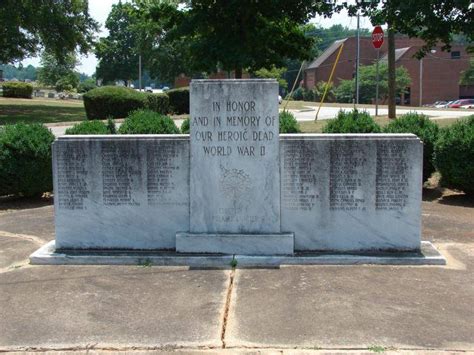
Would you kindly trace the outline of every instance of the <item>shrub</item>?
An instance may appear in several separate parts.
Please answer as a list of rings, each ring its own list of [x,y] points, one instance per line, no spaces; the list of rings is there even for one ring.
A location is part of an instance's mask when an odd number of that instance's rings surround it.
[[[178,134],[181,133],[171,118],[149,110],[137,110],[129,115],[120,127],[118,132],[121,134]]]
[[[37,196],[41,196],[44,192],[52,191],[52,174],[51,151],[51,145],[54,140],[54,135],[44,126],[40,124],[26,124],[20,123],[13,125],[8,125],[0,130],[0,195],[7,195],[12,194],[30,197]]]
[[[169,102],[169,98],[167,94],[147,94],[145,108],[163,114],[167,114],[169,111],[170,107]]]
[[[308,90],[307,89],[303,89],[303,100],[306,101],[315,101],[315,93],[312,89]]]
[[[190,118],[188,117],[186,118],[185,118],[181,125],[181,133],[185,134],[189,134],[190,132]]]
[[[147,98],[147,94],[140,92],[138,92],[130,88],[115,86],[104,86],[89,91],[83,96],[85,109],[88,119],[103,119],[107,117],[120,118],[127,117],[130,112],[145,107]]]
[[[382,132],[380,128],[370,115],[366,111],[360,112],[356,109],[350,112],[340,111],[335,119],[329,120],[323,128],[323,133],[377,133]]]
[[[440,130],[438,138],[435,144],[434,153],[434,163],[441,175],[441,185],[462,190],[467,194],[474,195],[474,114],[467,118],[459,121],[444,129]]]
[[[424,115],[415,113],[408,113],[393,121],[384,129],[384,133],[412,133],[418,136],[423,142],[424,147],[423,154],[423,181],[427,180],[435,170],[433,163],[433,157],[434,145],[437,138],[439,129],[437,125]]]
[[[336,102],[341,103],[349,103],[353,102],[354,94],[354,84],[352,80],[341,80],[338,86],[334,89],[334,93]]]
[[[111,134],[115,133],[115,125],[112,120],[113,129],[109,124],[106,124],[101,121],[84,121],[77,124],[70,128],[66,129],[65,134],[70,135],[85,135],[89,134],[96,135],[107,134]]]
[[[78,93],[85,93],[93,89],[97,88],[97,86],[94,79],[88,79],[83,82],[79,83],[77,90]]]
[[[290,112],[285,110],[285,111],[280,112],[279,117],[279,127],[280,133],[300,133],[301,131],[298,123],[294,115]]]
[[[3,97],[20,98],[30,98],[32,97],[33,87],[31,84],[20,82],[4,82],[2,86],[3,86]]]
[[[298,87],[293,93],[292,98],[297,101],[302,101],[303,99],[303,93],[304,89],[300,87]]]
[[[171,111],[177,114],[189,114],[190,103],[189,98],[189,90],[188,86],[183,88],[173,89],[166,92],[169,98],[169,103]]]

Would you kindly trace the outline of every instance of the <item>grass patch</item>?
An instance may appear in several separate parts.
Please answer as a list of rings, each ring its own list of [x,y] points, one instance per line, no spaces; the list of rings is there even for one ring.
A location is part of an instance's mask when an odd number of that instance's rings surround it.
[[[371,345],[373,346],[369,346],[368,349],[369,351],[377,353],[381,353],[386,351],[386,348],[382,346],[376,345]]]
[[[326,120],[319,120],[315,121],[299,121],[299,123],[302,133],[322,133],[322,129],[328,121]],[[432,121],[436,123],[440,128],[443,128],[453,124],[454,123],[463,118],[462,116],[458,118],[438,119],[432,119]],[[375,122],[383,128],[391,122],[388,118],[388,116],[378,116],[374,118]]]
[[[87,119],[82,101],[58,100],[36,99],[20,99],[0,98],[0,125],[9,124],[13,124],[21,122],[28,123],[51,123],[62,122],[81,121]]]

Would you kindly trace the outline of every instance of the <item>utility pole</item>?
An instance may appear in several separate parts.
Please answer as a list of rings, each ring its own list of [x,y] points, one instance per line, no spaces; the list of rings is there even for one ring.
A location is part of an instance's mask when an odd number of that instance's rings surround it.
[[[358,10],[357,13],[357,46],[356,67],[356,78],[355,82],[356,90],[356,103],[358,106],[359,102],[359,75],[360,55],[360,15]]]
[[[419,64],[420,62],[419,71],[419,107],[422,107],[423,88],[423,58],[421,58]]]
[[[395,64],[395,35],[394,30],[391,23],[387,23],[388,27],[388,115],[389,119],[396,119],[396,87]]]
[[[142,91],[142,57],[143,56],[139,55],[139,91]]]

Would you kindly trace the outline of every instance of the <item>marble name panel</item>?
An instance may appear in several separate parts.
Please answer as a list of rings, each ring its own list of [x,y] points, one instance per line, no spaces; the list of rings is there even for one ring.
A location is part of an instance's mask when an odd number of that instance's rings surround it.
[[[295,233],[295,250],[305,251],[314,250],[359,251],[362,250],[415,250],[420,248],[421,229],[422,161],[422,142],[413,134],[362,134],[328,135],[306,134],[304,135],[281,135],[280,140],[281,162],[281,210],[282,232],[290,231]]]
[[[176,231],[189,230],[189,138],[185,135],[116,135],[112,136],[61,136],[53,143],[54,200],[55,204],[56,244],[58,249],[174,249]]]

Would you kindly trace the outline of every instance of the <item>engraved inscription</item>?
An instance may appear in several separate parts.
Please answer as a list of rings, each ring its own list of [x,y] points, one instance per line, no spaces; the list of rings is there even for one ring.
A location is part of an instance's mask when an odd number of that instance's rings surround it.
[[[287,209],[292,210],[296,210],[311,211],[320,197],[318,193],[314,191],[314,187],[318,182],[314,169],[316,157],[308,142],[301,141],[284,144],[283,155],[282,197],[282,206]]]
[[[140,168],[141,164],[137,146],[131,142],[102,142],[101,149],[102,170],[103,192],[103,203],[107,206],[119,206],[123,205],[134,206],[138,206],[141,204],[134,197],[134,191],[133,187],[141,183],[141,172]]]
[[[407,146],[401,142],[381,141],[377,143],[377,161],[376,184],[376,210],[401,210],[408,204],[408,189],[409,185],[407,176],[408,166],[406,159],[407,157]]]
[[[330,196],[330,210],[349,211],[366,211],[365,198],[358,197],[357,191],[362,188],[363,168],[367,162],[362,150],[348,140],[347,142],[332,142],[330,149],[330,180],[329,184]]]
[[[178,188],[184,188],[181,186],[177,186],[176,178],[182,168],[178,161],[180,144],[178,141],[166,141],[164,142],[155,142],[147,144],[147,200],[149,206],[157,206],[161,205],[168,206],[175,206],[186,205],[188,202],[179,199],[179,194],[175,194]]]
[[[86,209],[84,205],[84,199],[88,198],[90,193],[87,182],[87,176],[88,172],[85,167],[86,155],[83,146],[70,144],[58,150],[56,158],[57,176],[57,188],[58,208],[68,210],[81,210]]]

